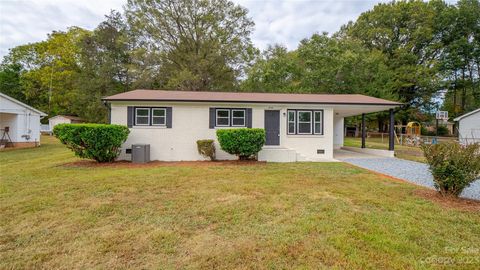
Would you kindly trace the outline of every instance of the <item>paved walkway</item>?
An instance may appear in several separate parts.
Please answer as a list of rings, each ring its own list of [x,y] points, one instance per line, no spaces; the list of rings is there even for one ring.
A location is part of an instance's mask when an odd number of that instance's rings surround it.
[[[434,189],[433,178],[429,170],[427,165],[423,163],[394,158],[383,157],[372,155],[343,150],[335,150],[334,158],[360,167],[398,178],[420,185]],[[480,200],[480,180],[477,180],[462,192],[461,197]]]

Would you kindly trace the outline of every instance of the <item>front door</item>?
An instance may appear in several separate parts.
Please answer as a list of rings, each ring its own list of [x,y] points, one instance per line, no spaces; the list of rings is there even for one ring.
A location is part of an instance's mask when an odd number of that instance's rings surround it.
[[[280,145],[280,111],[278,110],[265,110],[264,127],[265,127],[266,137],[266,145]]]

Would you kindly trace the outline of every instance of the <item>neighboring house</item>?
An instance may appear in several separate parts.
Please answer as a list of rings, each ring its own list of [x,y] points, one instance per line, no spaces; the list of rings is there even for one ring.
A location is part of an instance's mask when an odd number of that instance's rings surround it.
[[[453,120],[459,123],[458,132],[458,136],[460,143],[467,144],[476,142],[480,142],[480,108],[475,110],[458,117]]]
[[[76,123],[81,123],[85,122],[84,120],[79,117],[75,116],[58,115],[50,118],[49,119],[49,127],[50,131],[53,131],[54,126],[58,125],[56,124],[69,123],[67,124]]]
[[[110,108],[110,123],[126,125],[130,128],[130,134],[121,152],[120,159],[130,159],[131,145],[137,143],[150,144],[151,159],[169,161],[192,160],[201,160],[205,159],[197,152],[196,141],[202,139],[216,139],[216,129],[231,128],[264,128],[266,132],[266,145],[259,154],[259,160],[286,162],[299,161],[321,161],[333,159],[333,150],[343,146],[344,130],[344,117],[392,109],[402,104],[396,102],[360,95],[298,94],[216,92],[166,91],[160,90],[136,90],[107,97],[103,99]],[[216,141],[217,159],[231,159],[236,158],[221,150]]]
[[[40,119],[48,115],[40,111],[17,100],[2,93],[0,93],[0,146],[3,147],[12,145],[15,147],[32,147],[40,145]]]

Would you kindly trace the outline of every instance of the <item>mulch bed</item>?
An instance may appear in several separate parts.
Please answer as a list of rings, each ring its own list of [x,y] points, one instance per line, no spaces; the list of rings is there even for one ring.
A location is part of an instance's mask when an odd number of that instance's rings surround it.
[[[443,196],[439,193],[437,191],[425,189],[418,189],[414,191],[414,194],[420,197],[428,200],[440,205],[445,208],[451,208],[466,211],[476,212],[480,212],[480,201],[470,199],[451,197],[447,197]]]
[[[265,165],[266,163],[265,161],[239,160],[231,160],[209,161],[174,161],[170,162],[166,161],[153,161],[146,163],[133,163],[129,161],[117,161],[110,163],[98,163],[94,161],[88,160],[81,160],[79,161],[71,162],[60,165],[66,167],[74,167],[97,168],[140,168],[163,167],[192,167],[215,166],[248,166]]]

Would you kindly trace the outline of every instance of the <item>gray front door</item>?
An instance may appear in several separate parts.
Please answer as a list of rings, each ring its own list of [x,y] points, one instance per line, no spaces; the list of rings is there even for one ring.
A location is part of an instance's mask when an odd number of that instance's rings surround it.
[[[264,121],[266,136],[266,145],[280,145],[280,111],[278,110],[265,110],[265,117]]]

